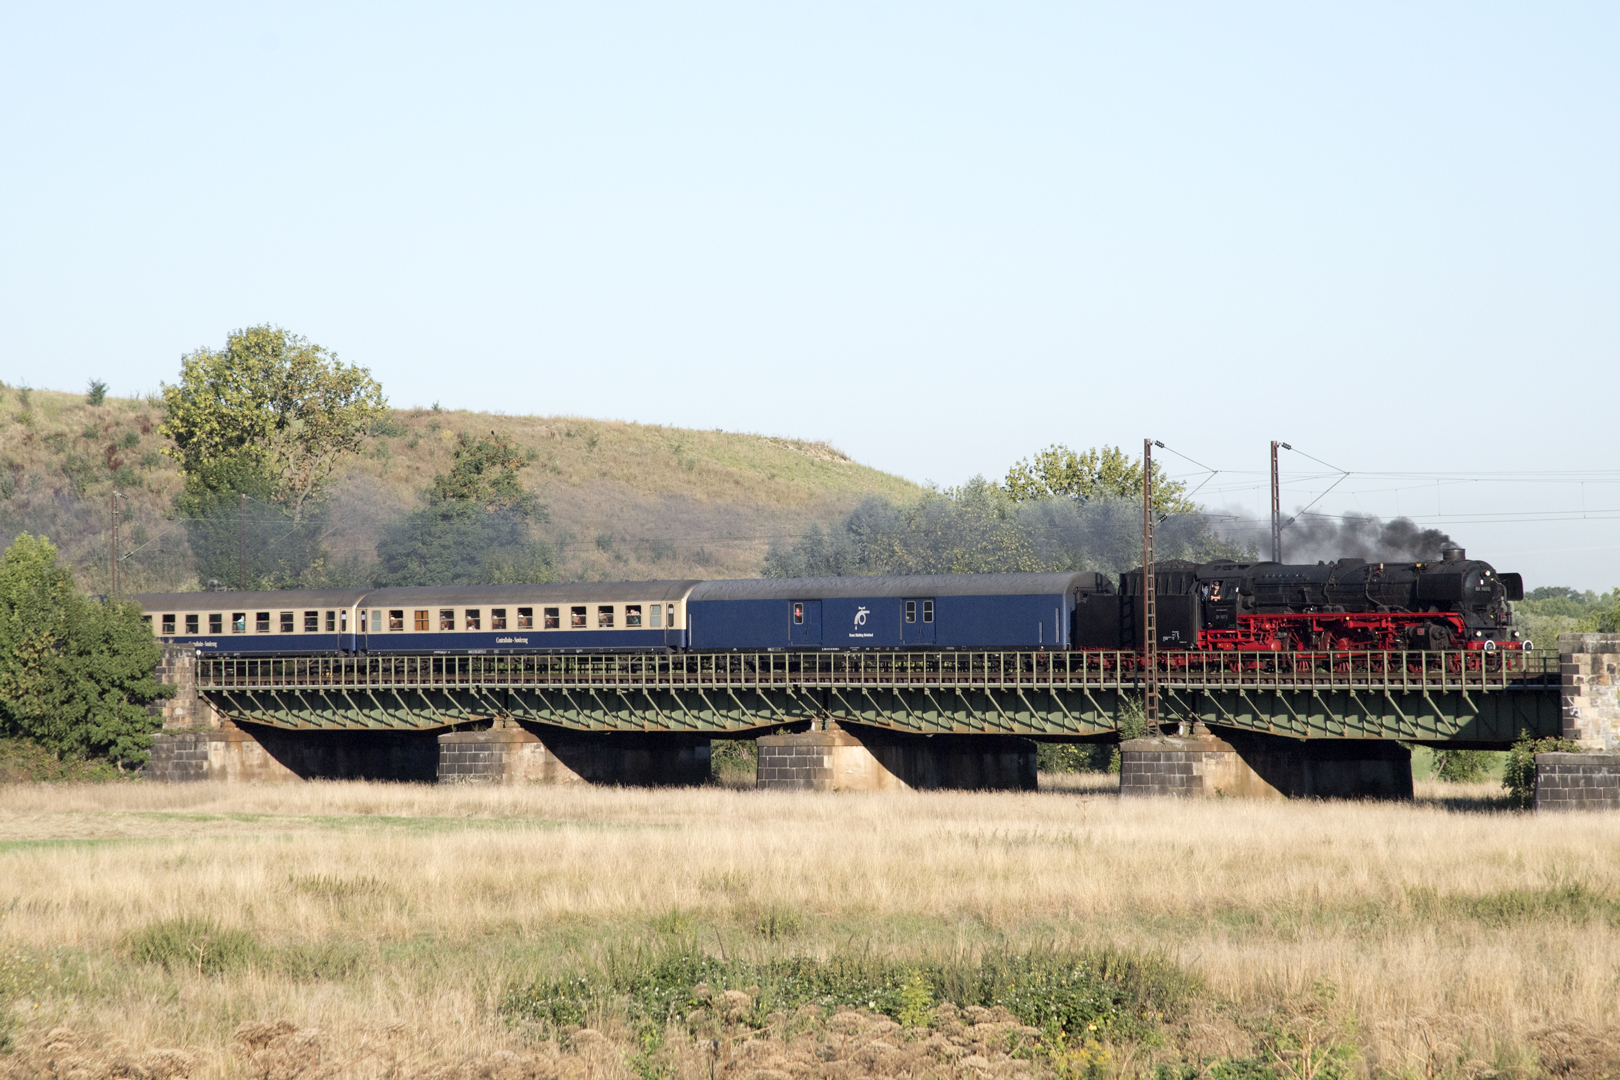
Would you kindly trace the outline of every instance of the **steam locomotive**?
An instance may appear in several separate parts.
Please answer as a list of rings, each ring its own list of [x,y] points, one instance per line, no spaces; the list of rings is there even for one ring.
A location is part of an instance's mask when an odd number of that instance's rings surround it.
[[[1517,650],[1531,648],[1514,627],[1510,602],[1523,599],[1523,581],[1518,573],[1498,573],[1486,562],[1468,559],[1462,548],[1446,548],[1439,562],[1391,563],[1348,558],[1311,565],[1220,561],[1200,565],[1182,561],[1155,563],[1155,621],[1159,648],[1225,651]],[[1075,607],[1074,648],[1139,648],[1143,638],[1143,571],[1139,569],[1121,575],[1118,592],[1089,596]]]

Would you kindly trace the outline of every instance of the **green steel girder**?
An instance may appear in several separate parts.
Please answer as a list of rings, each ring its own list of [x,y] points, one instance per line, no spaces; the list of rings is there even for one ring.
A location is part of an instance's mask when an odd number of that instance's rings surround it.
[[[1538,691],[1471,695],[1463,691],[1420,693],[1349,691],[1316,692],[1230,691],[1165,691],[1161,696],[1161,714],[1166,722],[1182,720],[1296,738],[1383,739],[1477,743],[1508,745],[1526,731],[1536,738],[1561,734],[1562,718],[1558,687]]]
[[[558,689],[419,689],[210,691],[218,711],[233,719],[293,730],[431,730],[505,717],[585,731],[679,731],[716,734],[803,723],[825,717],[918,734],[972,733],[1057,738],[1101,736],[1113,732],[1125,691],[1105,689],[891,688],[882,687],[669,689],[599,687]],[[1298,738],[1387,739],[1507,744],[1526,731],[1538,737],[1560,732],[1561,710],[1556,686],[1534,691],[1486,694],[1454,692],[1212,690],[1164,689],[1161,716],[1166,723],[1182,721]]]

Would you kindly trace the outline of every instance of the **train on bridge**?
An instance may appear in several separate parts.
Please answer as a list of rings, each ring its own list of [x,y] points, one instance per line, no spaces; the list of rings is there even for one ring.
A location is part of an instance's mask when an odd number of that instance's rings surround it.
[[[1116,650],[1142,647],[1145,579],[1140,568],[1113,579],[1095,572],[531,584],[527,585],[143,594],[137,597],[157,638],[217,656],[268,656],[680,651],[699,652],[857,650]],[[1450,650],[1487,651],[1529,649],[1513,625],[1511,602],[1523,598],[1522,580],[1452,548],[1436,562],[1391,563],[1348,558],[1317,564],[1159,562],[1154,567],[1157,635],[1159,648],[1233,652]]]

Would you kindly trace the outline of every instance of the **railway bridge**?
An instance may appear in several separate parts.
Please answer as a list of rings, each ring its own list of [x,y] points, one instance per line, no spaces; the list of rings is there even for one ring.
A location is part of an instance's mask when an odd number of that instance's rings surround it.
[[[759,736],[761,786],[1031,786],[1035,741],[1102,742],[1142,734],[1140,701],[1150,675],[1140,654],[1126,651],[767,652],[490,655],[417,654],[262,658],[214,657],[171,650],[164,678],[181,686],[154,754],[153,774],[176,779],[192,776],[347,775],[423,779],[687,782],[707,777],[709,739]],[[1558,653],[1465,652],[1295,653],[1164,652],[1156,664],[1162,731],[1124,744],[1124,790],[1203,789],[1239,794],[1399,794],[1410,789],[1409,744],[1502,749],[1522,735],[1579,737],[1583,703],[1588,717],[1585,739],[1606,748],[1620,728],[1599,715],[1614,702],[1604,666],[1620,648],[1618,635],[1570,635]]]

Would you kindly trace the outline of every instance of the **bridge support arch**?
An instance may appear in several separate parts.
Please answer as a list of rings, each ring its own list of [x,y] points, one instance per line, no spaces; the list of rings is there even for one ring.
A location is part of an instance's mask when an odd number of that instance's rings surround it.
[[[1412,799],[1411,752],[1397,742],[1381,740],[1305,740],[1235,732],[1132,739],[1121,743],[1121,797],[1164,796],[1187,798],[1226,797],[1260,799],[1338,798]]]

